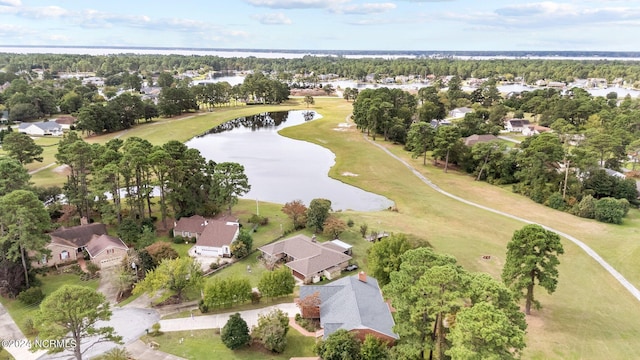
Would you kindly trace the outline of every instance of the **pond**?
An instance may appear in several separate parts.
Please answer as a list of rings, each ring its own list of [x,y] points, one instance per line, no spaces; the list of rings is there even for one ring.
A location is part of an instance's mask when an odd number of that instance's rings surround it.
[[[333,210],[378,211],[392,206],[393,202],[385,197],[371,193],[328,177],[329,170],[335,163],[335,155],[327,149],[318,145],[285,137],[278,134],[278,130],[322,118],[315,111],[295,111],[266,113],[235,119],[212,129],[206,134],[194,138],[185,143],[188,147],[198,149],[205,158],[217,162],[236,162],[243,165],[252,190],[242,198],[283,204],[300,198],[307,206],[313,198],[325,198],[331,200]]]

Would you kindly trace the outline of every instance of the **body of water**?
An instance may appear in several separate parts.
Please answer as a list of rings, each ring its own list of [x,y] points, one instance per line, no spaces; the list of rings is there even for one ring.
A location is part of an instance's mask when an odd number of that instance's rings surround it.
[[[300,198],[307,206],[313,198],[325,198],[331,200],[333,210],[344,210],[373,211],[385,209],[393,205],[392,201],[382,196],[365,191],[328,177],[329,170],[335,163],[335,155],[327,149],[308,142],[291,139],[277,134],[278,130],[321,118],[317,113],[310,111],[291,111],[261,114],[233,120],[213,129],[209,133],[189,140],[185,145],[199,150],[206,159],[218,162],[236,162],[243,165],[252,190],[242,198],[283,204]]]

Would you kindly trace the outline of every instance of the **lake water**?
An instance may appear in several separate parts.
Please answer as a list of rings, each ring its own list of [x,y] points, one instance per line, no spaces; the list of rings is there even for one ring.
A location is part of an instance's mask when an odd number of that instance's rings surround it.
[[[382,196],[365,191],[328,177],[329,170],[335,163],[335,155],[326,148],[308,142],[291,139],[278,134],[278,130],[310,121],[316,121],[322,117],[313,111],[291,111],[263,114],[233,120],[213,129],[207,134],[191,139],[186,143],[187,147],[198,149],[205,158],[217,162],[236,162],[243,165],[252,190],[242,198],[283,204],[300,198],[307,206],[313,198],[325,198],[331,200],[333,210],[342,210],[373,211],[385,209],[393,205],[392,201]]]

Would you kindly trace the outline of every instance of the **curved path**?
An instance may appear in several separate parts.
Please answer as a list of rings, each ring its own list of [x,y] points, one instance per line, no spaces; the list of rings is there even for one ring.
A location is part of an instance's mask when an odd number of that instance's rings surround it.
[[[607,262],[597,253],[582,241],[570,235],[542,224],[501,211],[482,205],[470,201],[445,191],[440,188],[430,180],[419,172],[408,163],[388,150],[383,146],[372,141],[364,135],[365,140],[381,149],[386,153],[404,165],[416,176],[422,181],[436,191],[446,196],[466,204],[488,211],[519,221],[529,224],[536,224],[565,238],[574,243],[586,252],[591,257],[595,260],[608,272],[640,302],[640,291],[633,285],[621,274]],[[346,118],[348,122],[349,117]]]

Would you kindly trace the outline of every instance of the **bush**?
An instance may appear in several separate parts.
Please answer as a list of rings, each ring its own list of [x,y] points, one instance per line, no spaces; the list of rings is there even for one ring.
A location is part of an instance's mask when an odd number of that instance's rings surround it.
[[[17,299],[21,302],[26,305],[38,305],[46,297],[42,291],[39,287],[33,287],[18,293]]]
[[[182,236],[178,235],[173,237],[172,242],[175,244],[182,244],[186,241],[185,240]]]
[[[162,334],[161,330],[160,332],[161,325],[158,323],[156,323],[151,326],[152,330],[150,334],[150,335],[155,336],[163,335]]]
[[[91,261],[90,261],[86,263],[87,270],[93,278],[100,269],[100,267]]]
[[[575,211],[575,215],[585,218],[594,219],[595,217],[595,209],[597,200],[590,195],[587,195],[579,202]]]
[[[620,202],[616,199],[612,198],[604,198],[597,201],[595,205],[595,219],[599,221],[607,223],[620,224],[622,223],[622,219],[625,214],[625,205]]]
[[[363,238],[367,236],[366,235],[368,230],[368,225],[365,223],[364,223],[360,225],[360,234],[361,234]]]
[[[209,309],[207,305],[204,301],[205,300],[200,300],[198,306],[201,313],[207,313]]]
[[[217,262],[212,262],[209,266],[210,269],[213,270],[218,269],[220,266],[221,265]]]
[[[268,224],[269,223],[269,219],[268,217],[264,217],[256,214],[253,214],[248,220],[248,222],[255,225],[259,225],[264,226]]]
[[[249,329],[245,321],[238,312],[232,315],[222,329],[221,334],[221,339],[227,348],[234,350],[247,345],[250,341]]]
[[[348,219],[347,224],[347,226],[351,228],[352,227],[354,226],[354,221],[352,219]]]
[[[257,291],[252,291],[251,296],[251,300],[252,304],[256,304],[260,303],[261,297],[262,297],[260,293]]]
[[[35,326],[34,322],[32,318],[26,318],[24,321],[24,327],[23,325],[26,334],[24,335],[34,335],[38,332]]]
[[[553,193],[553,195],[552,193],[546,201],[546,205],[554,209],[562,211],[566,208],[566,204],[564,199],[563,198],[561,193],[557,192]]]

